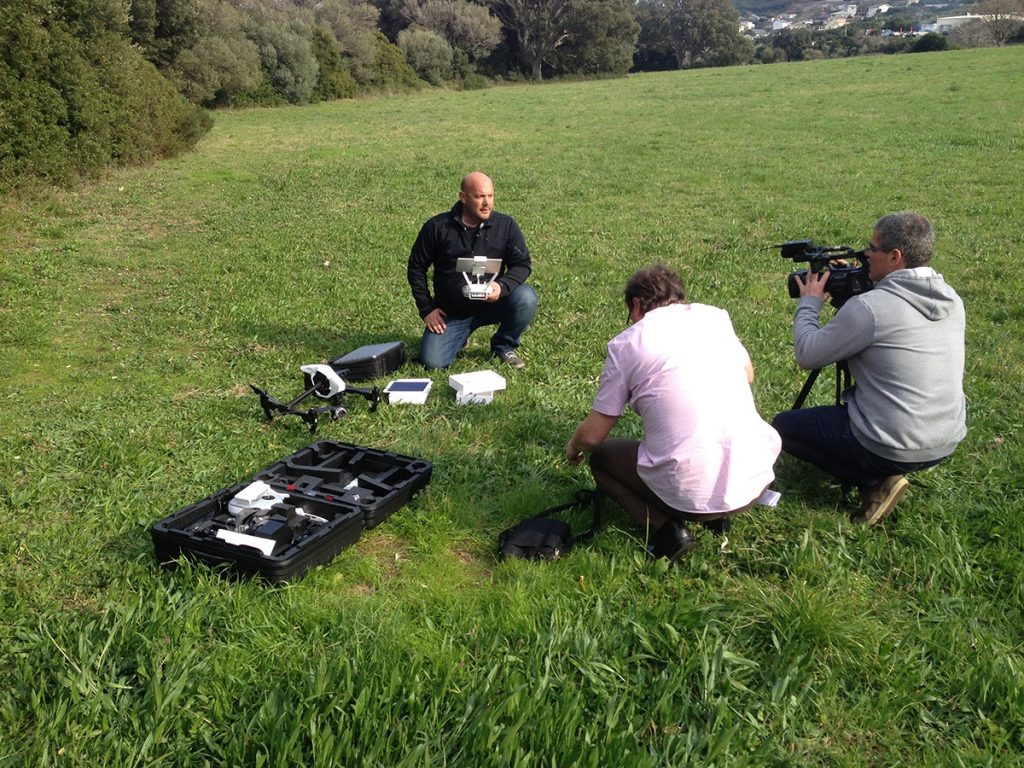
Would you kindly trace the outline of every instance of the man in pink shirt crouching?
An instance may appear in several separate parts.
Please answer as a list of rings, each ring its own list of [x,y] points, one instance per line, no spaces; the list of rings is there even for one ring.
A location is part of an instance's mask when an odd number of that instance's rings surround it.
[[[699,522],[721,529],[726,518],[750,507],[774,479],[773,465],[781,449],[780,436],[758,415],[751,390],[753,370],[749,355],[735,334],[727,311],[711,306],[686,303],[684,285],[677,274],[661,264],[639,270],[627,283],[624,294],[630,325],[609,342],[607,356],[591,411],[578,426],[565,448],[568,461],[577,465],[587,452],[596,487],[620,504],[645,530],[651,556],[675,559],[696,546],[683,522]],[[628,405],[643,421],[643,440],[609,438],[609,434]]]

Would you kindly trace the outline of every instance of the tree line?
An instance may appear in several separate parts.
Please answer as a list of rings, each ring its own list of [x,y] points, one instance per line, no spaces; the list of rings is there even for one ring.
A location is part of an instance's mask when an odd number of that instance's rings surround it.
[[[871,40],[861,24],[822,33],[787,29],[757,44],[739,32],[739,14],[730,0],[18,0],[0,5],[0,189],[30,178],[59,182],[93,174],[105,166],[143,161],[188,149],[211,128],[210,107],[315,103],[370,93],[395,92],[433,85],[466,89],[484,87],[495,81],[623,75],[629,71],[719,66],[916,49],[894,41]],[[933,38],[917,48],[925,51],[946,46]],[[1022,5],[1024,0],[985,0],[990,3]]]

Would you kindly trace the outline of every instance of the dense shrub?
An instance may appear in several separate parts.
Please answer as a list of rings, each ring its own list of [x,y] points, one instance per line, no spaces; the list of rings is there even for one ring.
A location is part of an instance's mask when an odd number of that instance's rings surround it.
[[[323,22],[312,28],[312,51],[319,68],[317,81],[313,94],[313,101],[319,101],[353,97],[356,93],[357,86],[344,61],[341,48],[330,28]]]
[[[373,68],[370,79],[367,84],[370,89],[385,91],[402,90],[421,87],[422,83],[419,79],[399,48],[391,44],[383,34],[378,32],[375,37],[375,54]]]
[[[196,45],[209,30],[210,20],[210,9],[203,0],[116,0],[119,5],[123,2],[127,5],[129,33],[130,38],[142,51],[146,58],[162,72],[173,66],[180,54]]]
[[[217,1],[204,6],[201,16],[203,20],[198,38],[192,46],[178,53],[174,58],[174,64],[163,71],[186,97],[195,103],[207,106],[220,106],[232,103],[238,95],[255,93],[261,88],[264,79],[259,52],[255,43],[245,35],[243,28],[248,16],[229,3]],[[144,0],[132,0],[134,8]]]
[[[755,56],[756,61],[767,64],[783,62],[788,60],[786,51],[779,47],[770,44],[768,45],[762,45],[758,46]]]
[[[319,65],[312,51],[310,28],[304,28],[299,20],[288,19],[286,15],[273,13],[268,9],[265,13],[251,14],[245,26],[245,32],[248,38],[254,42],[259,52],[261,67],[275,94],[292,104],[305,104],[311,102],[319,71]]]
[[[436,32],[419,27],[409,27],[398,34],[398,45],[406,59],[419,76],[436,85],[452,78],[452,48],[446,40]]]
[[[188,99],[203,106],[300,104],[354,96],[360,83],[372,80],[378,10],[362,0],[333,0],[274,2],[270,0],[114,0],[129,3],[129,20],[127,26],[131,40]]]
[[[489,55],[502,40],[502,23],[485,7],[466,0],[421,0],[408,3],[406,12],[414,26],[430,30],[444,38],[454,50],[463,53],[468,61],[475,62]]]
[[[67,129],[57,122],[66,117],[67,107],[58,89],[35,78],[19,82],[21,74],[0,61],[0,189],[7,188],[17,181],[33,175],[48,179],[61,180],[70,176],[76,165],[69,145]]]
[[[194,103],[206,106],[221,106],[231,103],[232,95],[256,90],[260,85],[263,77],[260,65],[260,57],[255,45],[251,41],[210,35],[204,37],[193,47],[179,54],[170,75],[182,94]]]
[[[896,35],[880,38],[875,49],[879,52],[886,54],[896,54],[908,52],[912,45],[912,38]]]
[[[318,0],[315,7],[315,18],[329,27],[339,45],[347,68],[355,82],[361,87],[367,87],[375,78],[375,64],[377,53],[380,11],[373,4],[359,0]]]
[[[8,36],[0,61],[0,187],[7,189],[31,178],[60,182],[98,173],[108,164],[125,164],[171,155],[193,146],[212,124],[211,116],[188,103],[124,38],[128,21],[118,0],[26,0],[0,8],[0,25]]]
[[[467,72],[461,77],[460,84],[463,90],[477,90],[489,88],[492,83],[484,76],[475,72]]]
[[[946,50],[948,47],[948,39],[943,35],[936,32],[929,32],[917,38],[911,47],[911,52],[925,52]]]

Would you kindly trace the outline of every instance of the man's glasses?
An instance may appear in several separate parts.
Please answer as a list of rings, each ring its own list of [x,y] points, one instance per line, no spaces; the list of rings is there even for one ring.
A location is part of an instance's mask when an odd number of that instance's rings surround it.
[[[894,250],[882,247],[877,247],[869,243],[864,249],[864,253],[884,252],[888,252]]]

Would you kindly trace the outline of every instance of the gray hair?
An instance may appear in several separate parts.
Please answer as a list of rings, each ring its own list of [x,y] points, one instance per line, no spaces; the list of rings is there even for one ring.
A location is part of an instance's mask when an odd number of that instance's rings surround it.
[[[933,256],[934,232],[931,223],[921,214],[911,211],[901,211],[888,214],[878,219],[874,226],[879,236],[879,246],[885,250],[899,249],[904,256],[905,264],[908,269],[927,265]]]

